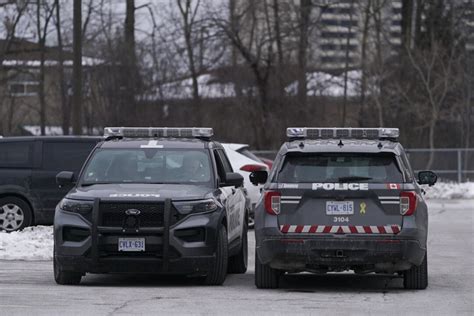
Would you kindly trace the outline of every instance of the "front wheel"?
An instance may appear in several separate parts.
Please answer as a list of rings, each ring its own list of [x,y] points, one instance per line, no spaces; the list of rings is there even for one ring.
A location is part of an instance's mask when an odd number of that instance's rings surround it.
[[[255,251],[255,284],[257,288],[262,289],[274,289],[279,287],[279,281],[281,273],[277,270],[272,268],[268,265],[262,264],[258,256],[257,251]]]
[[[32,211],[28,203],[21,199],[16,197],[6,197],[0,199],[0,230],[3,230],[7,232],[11,232],[21,230],[26,227],[32,225]]]
[[[60,285],[76,285],[80,283],[82,277],[81,273],[65,271],[62,270],[60,265],[55,255],[54,254],[53,260],[54,278],[56,283]]]
[[[228,258],[228,239],[226,227],[223,225],[221,225],[218,230],[217,234],[216,255],[212,262],[208,273],[203,282],[206,285],[222,285],[224,282],[227,274]]]
[[[420,266],[414,266],[408,270],[404,272],[403,276],[404,280],[404,289],[426,289],[428,285],[428,270],[427,257],[427,253],[426,253],[422,263]]]
[[[228,273],[240,274],[244,274],[247,270],[248,260],[248,226],[246,220],[243,226],[241,246],[240,250],[238,254],[229,258]]]

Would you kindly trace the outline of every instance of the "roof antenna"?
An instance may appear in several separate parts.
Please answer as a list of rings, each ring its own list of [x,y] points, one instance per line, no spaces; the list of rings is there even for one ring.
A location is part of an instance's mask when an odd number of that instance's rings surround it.
[[[338,144],[339,147],[345,146],[344,145],[342,141],[342,139],[341,138],[339,143]]]

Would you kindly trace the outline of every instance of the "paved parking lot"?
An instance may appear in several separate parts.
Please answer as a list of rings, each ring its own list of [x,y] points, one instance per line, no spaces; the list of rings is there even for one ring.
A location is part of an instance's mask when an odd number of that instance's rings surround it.
[[[430,201],[429,263],[430,283],[428,289],[423,291],[403,291],[401,279],[373,275],[357,276],[349,273],[320,276],[306,274],[286,276],[279,290],[257,290],[253,284],[253,250],[250,260],[250,268],[246,275],[231,275],[222,287],[205,287],[185,278],[170,278],[143,276],[103,275],[87,275],[80,286],[59,286],[54,283],[51,262],[0,261],[0,315],[25,314],[35,315],[76,314],[86,315],[139,314],[288,314],[332,314],[336,315],[359,314],[438,314],[442,315],[473,314],[474,287],[473,222],[474,201]],[[253,232],[250,232],[250,250],[254,247]]]

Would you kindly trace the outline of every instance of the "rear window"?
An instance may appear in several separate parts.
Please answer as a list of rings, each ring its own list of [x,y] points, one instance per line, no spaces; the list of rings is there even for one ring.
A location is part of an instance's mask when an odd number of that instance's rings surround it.
[[[31,167],[32,165],[33,148],[34,142],[0,142],[0,167]]]
[[[324,182],[353,182],[386,183],[388,182],[399,183],[403,182],[403,176],[399,169],[394,155],[389,153],[378,154],[364,153],[320,153],[311,155],[303,154],[290,154],[286,156],[281,170],[278,175],[277,181],[283,183],[301,183]]]
[[[245,147],[240,149],[239,148],[238,152],[243,155],[250,159],[251,159],[258,162],[262,162],[262,160],[249,150],[249,149]]]

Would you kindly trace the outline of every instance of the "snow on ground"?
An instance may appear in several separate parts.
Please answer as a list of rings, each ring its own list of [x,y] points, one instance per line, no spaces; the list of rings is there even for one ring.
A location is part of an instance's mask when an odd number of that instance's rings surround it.
[[[13,233],[0,232],[0,260],[24,260],[28,261],[47,260],[51,260],[53,253],[53,230],[52,226],[38,226],[34,227],[28,227],[20,232],[11,232]]]
[[[430,187],[424,187],[426,192],[425,198],[430,199],[474,199],[474,182],[457,183],[453,182],[437,182],[434,186]]]

